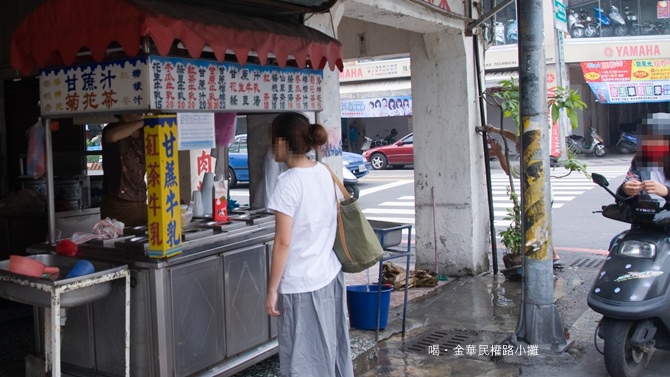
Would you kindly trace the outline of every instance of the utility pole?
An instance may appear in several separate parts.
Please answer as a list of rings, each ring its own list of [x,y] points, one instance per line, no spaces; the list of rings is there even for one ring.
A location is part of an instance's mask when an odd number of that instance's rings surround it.
[[[522,305],[515,335],[516,341],[524,342],[530,345],[537,345],[539,349],[561,351],[568,348],[558,310],[554,304],[553,286],[554,280],[551,253],[551,219],[550,200],[548,139],[549,135],[544,46],[543,0],[521,0],[516,2],[519,28],[518,48],[521,134],[522,139],[521,184],[522,232],[522,242],[524,253],[524,272]]]

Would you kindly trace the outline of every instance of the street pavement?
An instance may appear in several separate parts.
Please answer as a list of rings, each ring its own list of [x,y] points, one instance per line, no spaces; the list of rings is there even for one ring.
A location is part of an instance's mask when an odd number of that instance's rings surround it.
[[[407,310],[407,335],[401,336],[402,301],[398,299],[402,292],[394,292],[387,328],[381,331],[379,342],[374,340],[374,331],[351,330],[352,346],[355,356],[356,376],[447,376],[586,376],[603,377],[608,376],[602,358],[594,345],[594,332],[600,316],[586,307],[586,295],[605,257],[602,249],[569,247],[559,248],[565,270],[555,271],[554,298],[570,348],[563,352],[549,351],[547,345],[525,345],[512,343],[521,305],[521,283],[487,273],[473,277],[451,279],[435,289],[413,290]],[[16,320],[0,324],[0,348],[5,350],[0,356],[0,376],[14,377],[19,356],[31,351],[31,322]],[[584,216],[593,216],[590,211],[599,207],[603,199],[586,179],[578,178],[559,189],[555,184],[555,196],[560,197],[554,216],[563,211],[574,211],[571,207],[578,197],[584,195],[591,203],[584,210]],[[368,213],[369,217],[413,223],[413,215],[405,211],[413,209],[413,197],[405,195],[374,207],[378,209],[403,209],[394,213]],[[616,156],[612,158],[588,160],[589,171],[604,173],[608,178],[619,179],[625,173],[630,156]],[[670,352],[657,351],[644,375],[649,377],[666,376],[670,364]],[[273,358],[239,374],[245,377],[278,376],[277,359]],[[497,179],[497,192],[503,191],[503,195],[496,194],[497,211],[505,208],[504,181]],[[567,237],[559,241],[559,246],[573,242],[581,245],[580,237]],[[608,237],[612,230],[608,228],[602,231],[602,238]],[[502,171],[494,169],[494,177],[501,178]],[[347,283],[356,280],[354,276],[348,276]]]

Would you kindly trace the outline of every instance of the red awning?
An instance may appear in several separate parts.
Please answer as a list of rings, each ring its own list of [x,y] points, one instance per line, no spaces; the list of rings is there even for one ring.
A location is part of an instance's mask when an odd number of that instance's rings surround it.
[[[267,63],[268,54],[274,54],[278,65],[284,68],[292,55],[299,67],[303,68],[309,63],[313,68],[323,69],[327,64],[332,71],[335,67],[342,70],[342,46],[340,42],[316,30],[303,25],[283,23],[233,14],[219,12],[187,5],[146,0],[49,0],[28,16],[14,32],[10,42],[10,64],[16,69],[27,75],[37,68],[75,64],[81,51],[89,50],[94,60],[101,61],[105,59],[111,43],[116,42],[128,56],[136,56],[139,52],[143,37],[150,37],[160,55],[168,55],[175,41],[181,41],[192,58],[199,58],[204,47],[209,46],[218,61],[224,61],[227,50],[233,50],[240,65],[246,64],[250,51],[255,51],[262,65]]]

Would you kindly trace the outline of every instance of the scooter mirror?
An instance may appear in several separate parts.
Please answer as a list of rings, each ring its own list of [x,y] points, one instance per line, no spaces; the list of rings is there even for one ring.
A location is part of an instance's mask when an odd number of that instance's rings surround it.
[[[607,187],[609,184],[608,180],[602,175],[597,173],[593,173],[591,174],[593,182],[602,187]]]

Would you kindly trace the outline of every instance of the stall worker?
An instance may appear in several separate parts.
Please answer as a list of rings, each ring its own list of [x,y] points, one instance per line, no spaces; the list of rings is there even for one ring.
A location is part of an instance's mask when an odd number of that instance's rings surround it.
[[[104,127],[102,137],[102,152],[103,160],[102,165],[104,174],[103,181],[103,194],[100,209],[101,219],[110,218],[123,222],[127,226],[147,225],[148,221],[147,198],[147,185],[145,179],[146,170],[142,128],[144,124],[143,114],[125,114],[118,116],[119,122],[111,123]]]

